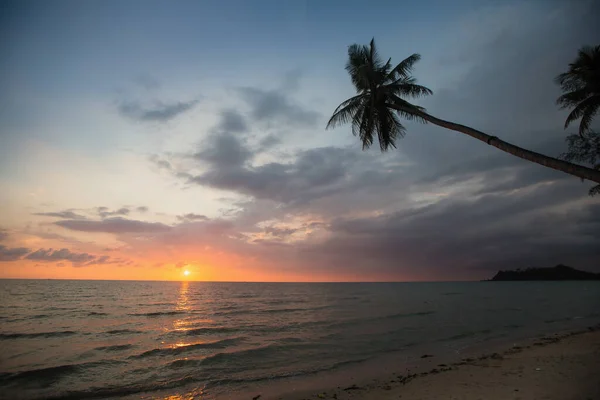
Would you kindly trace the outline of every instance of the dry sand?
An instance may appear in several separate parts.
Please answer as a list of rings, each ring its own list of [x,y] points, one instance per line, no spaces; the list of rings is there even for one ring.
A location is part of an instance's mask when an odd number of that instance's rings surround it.
[[[420,371],[392,376],[385,380],[361,386],[356,385],[308,394],[296,393],[290,396],[279,396],[275,398],[311,399],[383,399],[430,400],[434,399],[505,400],[531,399],[540,400],[600,400],[600,330],[590,327],[588,331],[556,335],[533,341],[521,347],[512,347],[504,351],[475,358],[470,358],[448,365],[436,365],[433,356],[428,362],[429,366]],[[261,400],[269,399],[261,396]]]

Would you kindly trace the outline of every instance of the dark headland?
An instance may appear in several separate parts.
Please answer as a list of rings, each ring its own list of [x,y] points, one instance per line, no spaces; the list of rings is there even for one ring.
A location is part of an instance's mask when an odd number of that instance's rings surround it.
[[[560,264],[554,267],[542,268],[534,268],[500,271],[490,280],[492,281],[553,281],[576,280],[600,280],[600,274],[575,269],[571,267]]]

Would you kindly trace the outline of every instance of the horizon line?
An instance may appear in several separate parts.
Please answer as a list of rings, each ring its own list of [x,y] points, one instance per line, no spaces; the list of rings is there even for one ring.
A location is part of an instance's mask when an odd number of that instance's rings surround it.
[[[416,281],[230,281],[208,280],[162,280],[140,279],[89,279],[67,278],[28,278],[8,277],[6,278],[0,278],[0,280],[14,280],[59,281],[93,281],[116,282],[177,282],[181,283],[185,282],[204,283],[287,283],[291,284],[298,283],[456,283],[479,282],[489,281],[487,280],[460,280],[454,281],[450,280]]]

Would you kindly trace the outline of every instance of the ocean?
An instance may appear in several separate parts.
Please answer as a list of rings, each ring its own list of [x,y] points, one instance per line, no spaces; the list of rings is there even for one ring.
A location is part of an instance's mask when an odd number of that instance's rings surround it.
[[[600,323],[600,282],[476,282],[454,283],[234,283],[20,280],[0,280],[0,397],[8,399],[190,399],[251,398],[269,385],[285,386],[288,381],[301,386],[304,378],[326,376],[336,371],[353,370],[367,365],[371,374],[385,373],[389,368],[382,360],[391,358],[408,362],[418,359],[423,352],[439,355],[463,352],[470,348],[500,341],[509,342],[532,336],[590,326]]]

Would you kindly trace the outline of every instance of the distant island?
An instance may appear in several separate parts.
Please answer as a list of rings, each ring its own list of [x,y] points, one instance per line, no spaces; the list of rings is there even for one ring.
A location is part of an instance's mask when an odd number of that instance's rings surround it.
[[[576,280],[600,280],[600,274],[575,269],[571,267],[560,264],[554,267],[542,268],[530,268],[523,270],[519,269],[515,270],[500,271],[489,281],[553,281]]]

